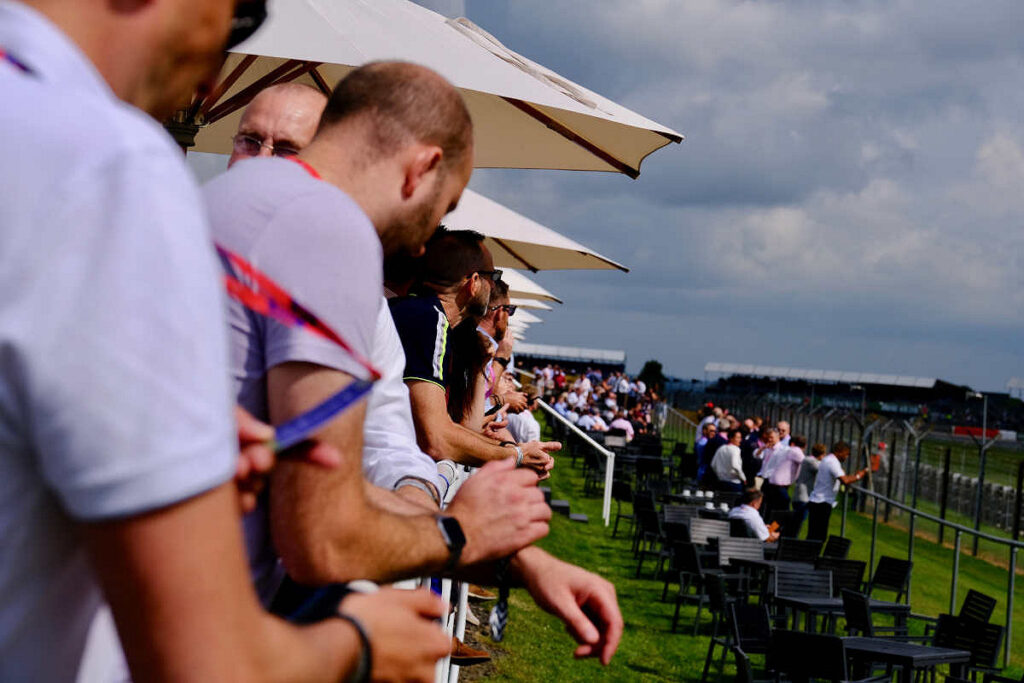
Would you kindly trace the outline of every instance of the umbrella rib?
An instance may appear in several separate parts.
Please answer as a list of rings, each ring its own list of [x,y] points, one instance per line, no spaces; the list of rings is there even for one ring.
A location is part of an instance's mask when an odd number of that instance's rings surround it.
[[[219,83],[215,87],[211,92],[202,102],[198,111],[192,112],[189,118],[193,119],[197,116],[205,116],[213,106],[217,104],[220,99],[234,84],[238,80],[258,57],[250,54],[245,56],[233,70]]]
[[[533,273],[538,272],[538,268],[534,266],[507,244],[504,240],[497,238],[492,238],[496,242],[504,249]]]
[[[522,100],[503,96],[502,99],[526,114],[540,122],[550,129],[588,151],[620,172],[626,175],[632,179],[636,179],[639,175],[639,170],[635,169],[600,147],[580,135],[571,129],[534,106]]]
[[[332,89],[324,77],[320,73],[317,68],[313,68],[309,73],[316,84],[323,94],[330,96],[332,92]]]
[[[266,87],[272,84],[294,80],[320,65],[322,62],[312,62],[297,60],[288,60],[282,65],[256,81],[226,101],[211,110],[208,114],[207,123],[212,123],[247,105],[253,97]]]

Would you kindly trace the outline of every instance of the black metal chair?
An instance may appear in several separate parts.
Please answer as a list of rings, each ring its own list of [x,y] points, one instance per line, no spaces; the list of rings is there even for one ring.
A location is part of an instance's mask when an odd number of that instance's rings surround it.
[[[831,571],[833,579],[833,597],[839,597],[843,588],[859,592],[863,584],[863,579],[866,568],[866,563],[858,560],[849,560],[823,556],[818,558],[814,563],[815,569]]]
[[[912,562],[888,556],[881,556],[874,573],[866,586],[866,592],[868,596],[873,596],[875,590],[880,589],[895,592],[895,602],[901,602],[906,597],[912,570]]]
[[[705,681],[713,659],[716,646],[720,646],[722,650],[720,669],[724,668],[725,655],[731,643],[730,629],[726,629],[720,633],[723,623],[727,621],[729,607],[735,600],[728,592],[726,581],[720,574],[707,577],[708,607],[713,616],[710,639],[701,681]]]
[[[772,596],[772,603],[774,607],[774,615],[778,623],[784,623],[788,615],[780,609],[778,598],[783,597],[806,598],[811,597],[832,598],[832,576],[830,571],[818,571],[808,566],[808,569],[794,569],[776,568],[774,572]],[[806,619],[810,620],[812,615],[808,614]]]
[[[781,538],[796,539],[799,529],[798,522],[799,518],[796,512],[788,510],[774,510],[769,514],[768,523],[774,522],[778,524],[778,528]]]
[[[842,638],[832,635],[785,630],[776,630],[771,636],[772,661],[777,673],[784,674],[795,683],[805,683],[811,680],[826,680],[835,683],[849,682],[849,674],[848,659]],[[872,678],[860,679],[861,683],[891,681],[891,674]]]
[[[698,517],[693,519],[690,524],[690,531],[692,542],[700,544],[707,544],[709,538],[716,537],[728,537],[730,528],[728,521],[720,520],[706,519]]]
[[[634,513],[622,513],[622,502],[633,504],[633,494],[632,483],[627,480],[615,480],[612,486],[612,498],[616,504],[616,511],[612,535],[613,539],[617,533],[617,529],[620,519],[625,519],[629,521],[631,531],[634,523]]]
[[[672,632],[676,632],[682,602],[695,602],[697,606],[697,612],[694,624],[694,635],[696,635],[703,606],[708,601],[707,588],[708,577],[721,574],[720,570],[712,568],[705,568],[701,563],[696,544],[691,543],[686,543],[678,545],[676,557],[680,566],[679,579],[680,587],[675,600],[675,608],[672,624]],[[692,587],[694,592],[689,592]]]
[[[818,556],[821,550],[822,542],[815,540],[802,540],[794,538],[780,538],[776,559],[782,561],[804,562],[812,564]]]
[[[829,535],[822,549],[822,557],[841,559],[846,559],[852,544],[852,540],[843,536]]]

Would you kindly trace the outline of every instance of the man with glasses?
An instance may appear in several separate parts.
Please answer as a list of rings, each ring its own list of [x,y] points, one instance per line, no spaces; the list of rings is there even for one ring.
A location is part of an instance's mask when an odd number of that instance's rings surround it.
[[[450,459],[455,462],[478,467],[490,461],[513,458],[517,466],[533,468],[541,476],[553,467],[553,460],[549,453],[562,447],[556,442],[500,443],[453,421],[447,409],[447,396],[451,373],[452,356],[448,339],[449,331],[464,320],[480,320],[487,314],[493,282],[500,280],[500,271],[496,270],[480,234],[472,231],[451,231],[440,229],[428,242],[421,263],[420,278],[412,296],[391,300],[391,310],[405,351],[407,364],[404,378],[409,388],[414,420],[421,449],[437,460]]]
[[[311,142],[328,98],[314,87],[296,83],[285,83],[269,87],[257,94],[246,108],[233,139],[233,150],[228,163],[228,169],[242,159],[271,156],[293,157]]]
[[[507,282],[499,281],[493,284],[490,300],[485,314],[476,328],[489,341],[492,357],[486,365],[484,371],[487,382],[487,394],[486,405],[488,409],[494,406],[507,406],[510,414],[518,414],[527,409],[528,398],[524,392],[518,391],[512,385],[511,390],[506,391],[500,381],[510,366],[512,359],[513,338],[508,333],[509,320],[516,310],[516,306],[510,304]]]
[[[298,628],[263,613],[248,576],[238,512],[241,500],[233,481],[238,465],[239,434],[232,418],[222,291],[200,197],[179,150],[157,123],[189,100],[196,85],[218,71],[235,10],[262,14],[262,2],[167,0],[113,3],[106,0],[0,1],[0,138],[7,153],[0,176],[8,192],[0,206],[0,277],[5,295],[0,310],[0,414],[0,479],[6,488],[0,508],[0,681],[125,680],[120,645],[134,680],[343,680],[370,662],[361,634],[372,634],[374,678],[427,678],[448,644],[431,621],[442,609],[429,595],[392,592],[350,598],[343,603],[344,618]],[[272,433],[265,425],[244,430],[246,453],[262,449]]]

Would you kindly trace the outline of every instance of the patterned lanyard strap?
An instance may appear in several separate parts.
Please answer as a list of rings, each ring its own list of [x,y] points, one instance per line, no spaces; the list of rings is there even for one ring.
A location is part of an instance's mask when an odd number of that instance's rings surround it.
[[[368,377],[357,379],[310,410],[276,427],[274,445],[276,450],[281,451],[305,441],[317,430],[368,393],[381,374],[369,361],[316,315],[300,304],[284,289],[241,257],[217,244],[216,249],[227,266],[224,280],[228,295],[250,310],[290,327],[302,328],[339,346],[367,371]]]
[[[33,73],[31,69],[21,61],[9,53],[0,45],[0,61],[5,61],[24,73],[29,74]]]

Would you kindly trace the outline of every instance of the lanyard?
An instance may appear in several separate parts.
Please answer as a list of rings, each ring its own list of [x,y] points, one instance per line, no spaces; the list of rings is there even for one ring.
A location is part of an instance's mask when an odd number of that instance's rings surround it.
[[[11,64],[16,68],[26,74],[33,74],[32,70],[26,65],[18,59],[4,50],[4,48],[0,45],[0,61],[5,61]]]
[[[334,343],[345,351],[368,372],[369,378],[357,379],[315,407],[275,428],[274,448],[279,451],[286,449],[308,439],[312,433],[367,394],[381,374],[364,356],[354,349],[339,335],[310,311],[297,302],[282,288],[267,276],[236,254],[216,244],[219,255],[235,270],[253,283],[248,285],[229,272],[225,274],[225,285],[229,295],[247,308],[287,326],[302,328]]]

